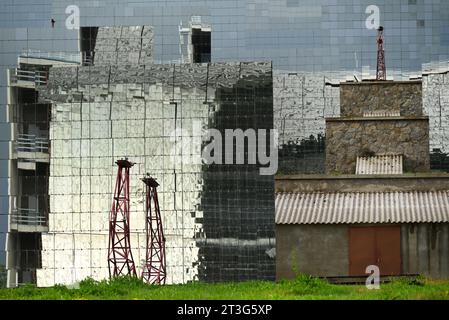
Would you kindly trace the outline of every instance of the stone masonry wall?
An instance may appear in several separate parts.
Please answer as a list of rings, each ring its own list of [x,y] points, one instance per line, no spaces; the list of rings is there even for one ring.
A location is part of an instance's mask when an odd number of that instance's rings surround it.
[[[401,116],[420,116],[423,114],[422,107],[422,86],[421,81],[391,82],[386,82],[373,82],[351,83],[342,83],[340,87],[340,104],[342,117],[362,117],[364,112],[379,111],[399,111]]]
[[[357,156],[367,155],[371,153],[379,154],[388,153],[404,154],[404,172],[424,172],[429,171],[429,123],[426,117],[411,119],[400,117],[395,118],[383,118],[383,121],[358,118],[353,120],[343,119],[328,119],[326,125],[326,172],[330,174],[334,173],[345,174],[351,174],[355,173],[356,161]]]

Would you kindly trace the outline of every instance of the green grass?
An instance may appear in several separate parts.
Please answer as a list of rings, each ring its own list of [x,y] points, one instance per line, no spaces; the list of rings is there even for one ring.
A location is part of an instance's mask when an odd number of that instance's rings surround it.
[[[381,284],[380,290],[369,290],[363,285],[332,285],[323,280],[303,275],[299,275],[295,280],[287,280],[278,282],[258,281],[253,281],[234,283],[219,283],[215,284],[195,283],[180,285],[152,286],[144,284],[139,279],[125,278],[119,278],[108,281],[97,282],[91,279],[84,280],[79,284],[79,288],[72,289],[59,285],[49,288],[39,288],[29,285],[13,289],[0,289],[0,299],[148,299],[162,299],[166,300],[183,299],[191,300],[202,299],[248,300],[255,299],[311,299],[381,299],[385,300],[400,299],[442,299],[449,300],[449,281],[435,281],[422,278],[415,280],[399,280],[386,284]]]

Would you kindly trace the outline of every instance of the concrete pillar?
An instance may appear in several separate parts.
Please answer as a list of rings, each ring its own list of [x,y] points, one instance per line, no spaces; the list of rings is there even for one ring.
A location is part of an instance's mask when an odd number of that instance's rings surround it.
[[[402,225],[401,226],[401,262],[402,266],[401,267],[401,272],[405,274],[409,273],[409,257],[408,250],[409,246],[408,241],[408,225],[404,224]]]
[[[410,224],[407,229],[408,247],[408,252],[409,268],[408,270],[410,274],[414,274],[419,273],[418,262],[418,254],[417,247],[418,247],[417,243],[418,235],[417,237],[418,232],[418,228],[416,224]]]
[[[429,256],[430,249],[429,246],[429,241],[428,226],[424,224],[418,224],[417,233],[418,239],[417,243],[418,255],[418,270],[420,274],[430,275]]]
[[[441,236],[441,225],[433,223],[431,224],[426,224],[424,225],[428,231],[429,235],[428,239],[429,239],[428,245],[429,255],[429,262],[430,276],[433,278],[438,278],[440,274],[440,269],[439,265],[440,255],[441,249],[440,251],[439,239]]]
[[[17,287],[18,277],[18,273],[16,267],[16,258],[17,254],[16,250],[17,242],[17,235],[8,232],[6,238],[6,258],[7,280],[7,288]]]
[[[441,231],[439,240],[440,242],[439,252],[440,258],[440,277],[443,278],[449,278],[449,224],[447,223],[446,223],[441,226]]]

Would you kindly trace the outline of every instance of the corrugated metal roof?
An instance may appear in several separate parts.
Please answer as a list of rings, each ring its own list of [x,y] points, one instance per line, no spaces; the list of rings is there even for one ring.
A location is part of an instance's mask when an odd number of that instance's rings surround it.
[[[400,111],[367,111],[369,112],[364,112],[363,115],[365,117],[399,117],[400,115]]]
[[[276,193],[276,224],[325,224],[390,223],[449,222],[449,190],[446,191],[429,191],[391,192],[360,192],[338,193]]]
[[[356,174],[363,174],[367,175],[372,174],[403,174],[403,155],[375,155],[377,156],[363,157],[357,157],[356,166]]]

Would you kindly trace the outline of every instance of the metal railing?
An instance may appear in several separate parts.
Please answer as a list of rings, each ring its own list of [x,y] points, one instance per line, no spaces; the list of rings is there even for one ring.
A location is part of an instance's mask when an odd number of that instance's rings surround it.
[[[36,209],[22,208],[14,208],[11,217],[11,223],[16,224],[36,226],[47,226],[47,220],[48,220],[45,214],[40,212]]]
[[[84,52],[82,52],[82,62],[83,66],[92,66],[93,64],[93,56],[94,52],[90,52],[86,51]]]
[[[38,137],[34,135],[26,134],[19,134],[17,139],[16,142],[16,151],[19,152],[35,152],[48,153],[49,147],[49,139],[46,137]]]
[[[75,53],[61,52],[51,52],[32,49],[30,49],[23,51],[20,55],[20,57],[29,58],[43,59],[54,60],[63,62],[76,63],[80,64],[82,60],[82,56],[80,52]]]
[[[35,85],[47,85],[48,81],[48,72],[42,71],[32,71],[24,70],[17,68],[16,68],[14,72],[15,73],[11,75],[11,79],[12,83],[16,83],[19,81],[23,81],[32,83]]]

